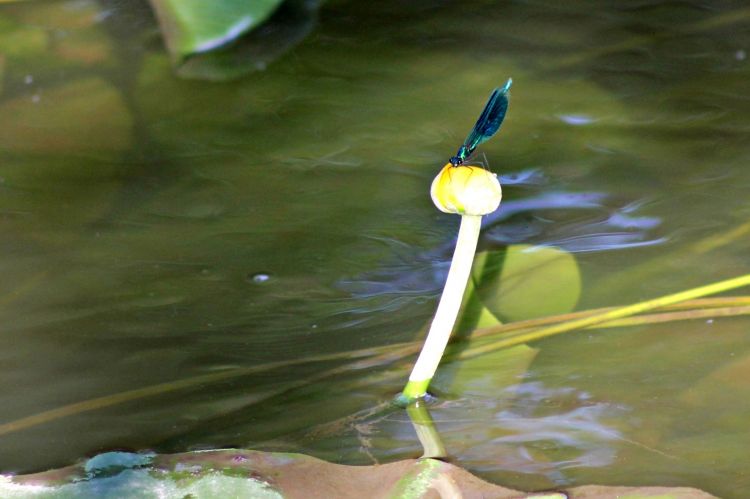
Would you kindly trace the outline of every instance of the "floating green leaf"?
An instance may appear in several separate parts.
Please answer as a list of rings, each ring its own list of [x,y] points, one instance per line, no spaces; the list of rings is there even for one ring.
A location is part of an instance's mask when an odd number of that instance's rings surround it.
[[[466,288],[454,335],[454,339],[465,339],[469,337],[475,329],[482,328],[487,328],[503,324],[482,302],[475,288],[474,281],[470,278]]]
[[[508,349],[495,351],[490,354],[473,358],[462,362],[446,363],[440,367],[431,385],[442,392],[448,392],[462,397],[481,396],[489,396],[488,389],[493,393],[497,393],[519,383],[523,375],[527,373],[528,369],[539,350],[525,345],[517,345]]]
[[[240,0],[216,0],[209,2],[201,0],[149,0],[158,18],[166,44],[174,59],[180,60],[192,54],[206,52],[228,44],[265,21],[283,1],[281,0],[255,0],[251,2]]]
[[[475,259],[472,276],[477,293],[485,306],[503,322],[508,322],[564,313],[573,310],[579,298],[581,289],[580,271],[573,255],[557,248],[522,245],[513,245],[502,251],[480,253]]]
[[[253,2],[241,2],[233,0],[221,0],[214,2],[167,0],[151,0],[161,26],[163,36],[178,75],[185,78],[219,81],[235,79],[253,71],[261,70],[307,36],[314,26],[319,2],[315,0],[265,0]],[[262,24],[264,29],[254,29]]]

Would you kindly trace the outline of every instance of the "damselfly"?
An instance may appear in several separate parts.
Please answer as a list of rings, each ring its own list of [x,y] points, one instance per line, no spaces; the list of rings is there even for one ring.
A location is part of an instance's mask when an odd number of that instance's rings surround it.
[[[464,142],[458,150],[455,156],[450,158],[450,164],[455,167],[462,165],[466,162],[479,145],[491,138],[499,129],[504,119],[508,107],[509,99],[508,93],[513,81],[509,78],[504,86],[496,88],[490,96],[483,110],[476,123]]]

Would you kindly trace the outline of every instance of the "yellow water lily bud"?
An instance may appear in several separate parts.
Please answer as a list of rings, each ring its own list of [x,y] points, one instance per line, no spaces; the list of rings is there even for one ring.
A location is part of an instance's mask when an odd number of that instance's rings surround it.
[[[478,166],[470,166],[462,165],[454,167],[451,163],[447,163],[434,179],[431,186],[431,198],[438,209],[444,212],[465,215],[475,215],[482,216],[493,212],[499,207],[502,197],[502,190],[496,174]]]

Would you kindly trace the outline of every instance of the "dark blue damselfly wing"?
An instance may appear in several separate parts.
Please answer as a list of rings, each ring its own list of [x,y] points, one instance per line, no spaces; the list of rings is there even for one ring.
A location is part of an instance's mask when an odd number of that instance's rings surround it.
[[[491,95],[476,123],[464,142],[454,157],[449,160],[455,166],[463,164],[479,145],[491,138],[499,129],[504,119],[509,103],[509,97],[508,93],[512,83],[512,79],[508,79],[505,85],[494,90]]]

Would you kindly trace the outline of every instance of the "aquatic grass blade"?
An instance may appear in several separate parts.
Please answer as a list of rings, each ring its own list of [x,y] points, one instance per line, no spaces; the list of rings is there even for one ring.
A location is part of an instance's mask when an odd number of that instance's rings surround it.
[[[480,144],[486,141],[494,135],[499,129],[505,117],[508,108],[509,100],[508,92],[512,84],[510,77],[504,86],[496,88],[490,96],[483,110],[473,128],[456,154],[450,161],[455,166],[463,164],[466,159],[473,153]]]

